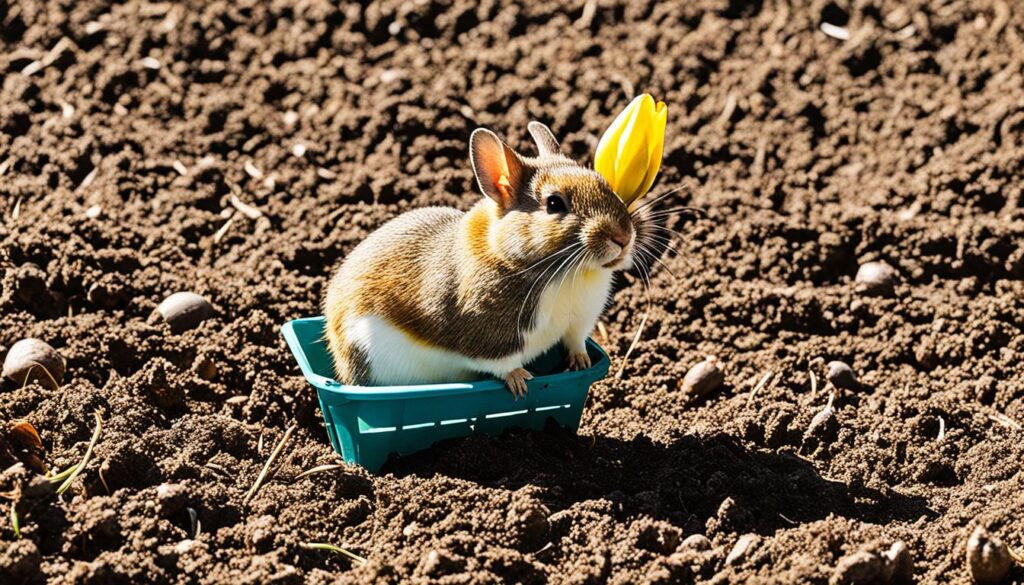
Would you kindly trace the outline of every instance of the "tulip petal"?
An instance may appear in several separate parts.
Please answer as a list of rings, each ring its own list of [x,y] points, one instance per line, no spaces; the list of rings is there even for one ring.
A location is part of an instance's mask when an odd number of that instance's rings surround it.
[[[620,141],[629,119],[633,114],[640,101],[642,96],[638,96],[625,108],[620,112],[606,130],[599,142],[595,155],[594,167],[597,172],[602,175],[614,190],[616,183],[616,175],[615,170]]]
[[[646,129],[649,124],[654,111],[654,105],[653,98],[648,94],[642,94],[633,100],[630,106],[632,110],[622,134],[618,142],[617,159],[620,163],[623,159],[623,155],[628,156],[632,148],[631,141],[639,134],[646,134]]]
[[[650,148],[647,173],[640,188],[639,197],[645,195],[650,189],[659,172],[662,160],[665,138],[665,133],[667,122],[667,107],[663,102],[659,102],[655,114],[648,143]]]
[[[647,172],[648,162],[648,149],[646,132],[640,131],[630,137],[629,159],[619,161],[622,166],[617,167],[618,183],[618,188],[616,192],[624,202],[628,203],[640,196],[640,188]]]
[[[655,104],[652,97],[648,94],[643,94],[639,99],[639,103],[624,132],[619,143],[619,151],[616,161],[616,193],[627,203],[631,201],[640,195],[639,190],[644,181],[648,165],[650,148],[648,139],[655,110]]]

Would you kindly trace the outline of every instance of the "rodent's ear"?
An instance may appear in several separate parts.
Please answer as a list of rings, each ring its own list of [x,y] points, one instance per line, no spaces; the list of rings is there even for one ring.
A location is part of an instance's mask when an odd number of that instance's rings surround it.
[[[559,144],[549,127],[538,121],[531,121],[528,125],[528,130],[537,145],[539,153],[543,156],[560,154]]]
[[[512,207],[516,202],[525,176],[523,160],[517,153],[505,144],[491,131],[480,128],[474,131],[470,139],[470,156],[472,165],[481,190],[484,194],[496,201],[503,210]]]

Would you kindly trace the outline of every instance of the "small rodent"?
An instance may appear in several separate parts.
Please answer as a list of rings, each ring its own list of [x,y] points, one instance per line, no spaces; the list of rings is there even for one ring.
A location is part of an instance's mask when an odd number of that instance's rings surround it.
[[[646,241],[644,213],[630,213],[602,176],[563,155],[549,127],[535,121],[527,125],[540,154],[533,158],[520,155],[487,129],[476,129],[470,137],[470,156],[477,183],[485,196],[466,213],[452,208],[430,207],[407,212],[378,228],[346,257],[331,279],[325,296],[326,336],[339,382],[363,386],[435,383],[472,380],[486,373],[502,379],[516,396],[523,395],[531,375],[523,366],[561,341],[568,351],[568,369],[584,369],[591,365],[584,343],[608,301],[614,272],[630,268],[638,245]]]

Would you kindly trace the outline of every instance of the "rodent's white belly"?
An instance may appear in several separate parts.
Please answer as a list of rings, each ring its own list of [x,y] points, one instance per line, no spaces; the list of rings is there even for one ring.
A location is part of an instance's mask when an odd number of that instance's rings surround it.
[[[470,359],[449,351],[421,343],[377,315],[366,315],[351,320],[346,328],[350,342],[362,350],[366,357],[375,385],[396,385],[467,381],[480,375],[469,366]]]
[[[607,301],[612,279],[611,270],[581,270],[574,278],[572,274],[568,275],[563,282],[554,282],[546,287],[539,300],[535,321],[535,328],[524,335],[523,361],[528,362],[548,350],[573,328],[579,329],[581,335],[588,335]]]
[[[377,315],[365,315],[349,320],[345,329],[349,340],[365,354],[375,385],[391,385],[466,381],[478,378],[482,372],[501,378],[516,368],[523,366],[555,345],[573,328],[584,336],[589,334],[596,318],[606,303],[611,282],[611,271],[590,271],[585,274],[581,271],[573,283],[572,274],[563,281],[550,283],[540,297],[533,329],[524,333],[524,346],[521,352],[498,359],[476,359],[420,342]]]

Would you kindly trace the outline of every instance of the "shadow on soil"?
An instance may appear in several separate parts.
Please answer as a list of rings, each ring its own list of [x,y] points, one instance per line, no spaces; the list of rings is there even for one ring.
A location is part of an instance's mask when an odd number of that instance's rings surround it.
[[[686,436],[669,445],[658,444],[643,436],[627,441],[604,437],[580,436],[551,426],[542,432],[512,431],[501,437],[477,436],[443,442],[419,454],[391,460],[381,472],[428,477],[438,474],[469,480],[486,486],[515,490],[530,485],[543,488],[542,498],[553,512],[583,501],[604,499],[613,502],[616,515],[624,519],[643,513],[695,532],[709,531],[712,525],[731,531],[769,534],[781,528],[822,519],[832,514],[874,523],[887,523],[896,519],[911,520],[933,513],[922,499],[824,479],[808,461],[789,454],[749,449],[731,435]],[[721,506],[730,497],[734,505]]]

